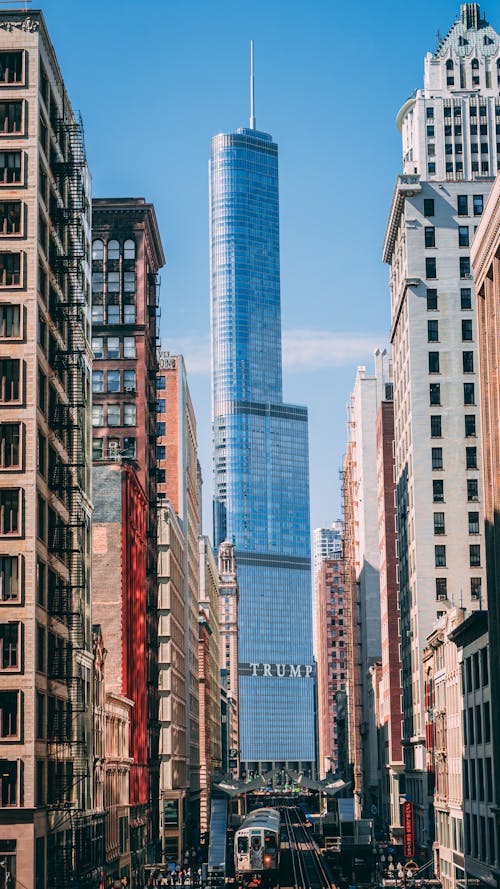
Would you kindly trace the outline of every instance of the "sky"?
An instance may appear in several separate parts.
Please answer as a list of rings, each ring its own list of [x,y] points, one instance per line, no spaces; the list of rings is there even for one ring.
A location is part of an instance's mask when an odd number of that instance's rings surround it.
[[[423,85],[423,56],[435,50],[438,32],[446,35],[460,8],[450,0],[420,0],[417,6],[396,0],[350,3],[332,0],[150,0],[143,4],[129,0],[36,0],[32,8],[42,8],[74,109],[81,110],[95,197],[143,196],[155,205],[167,262],[161,274],[161,328],[164,347],[184,354],[198,425],[199,453],[204,479],[204,527],[211,534],[211,454],[209,352],[208,163],[211,136],[249,125],[249,40],[255,40],[256,114],[258,128],[271,133],[279,145],[282,309],[285,401],[309,406],[312,528],[331,524],[341,513],[339,473],[346,445],[346,408],[358,364],[373,370],[373,348],[388,345],[389,313],[388,274],[380,255],[395,178],[401,168],[400,137],[395,125],[397,111],[412,92]]]

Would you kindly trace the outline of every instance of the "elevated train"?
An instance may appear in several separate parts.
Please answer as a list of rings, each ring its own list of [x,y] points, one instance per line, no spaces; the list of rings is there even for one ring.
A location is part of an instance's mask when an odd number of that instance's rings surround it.
[[[281,820],[279,811],[272,808],[259,808],[249,814],[235,833],[234,846],[234,857],[235,875],[237,882],[244,885],[251,882],[258,883],[263,886],[274,886],[278,884],[278,876],[280,860],[280,836]]]

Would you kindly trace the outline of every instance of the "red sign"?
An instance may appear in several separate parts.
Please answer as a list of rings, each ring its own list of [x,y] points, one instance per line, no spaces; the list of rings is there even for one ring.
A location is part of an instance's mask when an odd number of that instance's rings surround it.
[[[406,858],[413,858],[415,853],[414,830],[414,814],[413,803],[407,800],[403,805],[404,844],[404,854]]]

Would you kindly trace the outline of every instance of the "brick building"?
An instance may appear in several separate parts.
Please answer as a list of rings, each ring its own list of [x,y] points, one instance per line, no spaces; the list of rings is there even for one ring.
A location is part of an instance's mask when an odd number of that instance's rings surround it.
[[[148,856],[156,860],[159,835],[159,768],[157,578],[155,414],[156,351],[159,309],[159,272],[165,260],[153,205],[139,197],[93,200],[92,286],[93,412],[93,461],[96,466],[121,457],[134,461],[138,480],[146,498],[145,532],[146,562],[146,602],[145,606],[147,663],[146,697],[147,717],[147,752],[150,810],[148,818]],[[136,797],[136,775],[131,772],[131,800]],[[143,831],[138,819],[137,826],[138,835]],[[135,851],[133,833],[131,837],[133,856]],[[137,822],[132,811],[132,824]]]
[[[103,853],[104,817],[94,809],[92,770],[92,644],[90,622],[90,435],[89,422],[91,355],[89,343],[89,303],[90,179],[86,164],[81,123],[73,111],[41,12],[0,11],[0,127],[2,135],[0,155],[0,495],[0,761],[2,783],[0,798],[0,859],[13,884],[44,889],[71,884],[77,875],[81,886],[95,885]]]
[[[399,842],[402,838],[400,795],[404,789],[399,777],[403,773],[401,687],[401,670],[397,566],[395,497],[394,478],[394,414],[392,399],[382,401],[378,409],[376,430],[377,468],[378,528],[379,553],[381,633],[381,686],[379,690],[379,746],[381,759],[380,794],[380,803],[382,811],[382,823],[389,826],[392,841]]]
[[[337,713],[337,692],[345,692],[346,686],[348,629],[344,593],[344,563],[341,552],[337,552],[336,558],[320,560],[316,569],[315,578],[317,670],[318,722],[318,740],[319,754],[318,767],[319,777],[323,778],[328,770],[336,774],[339,769]]]

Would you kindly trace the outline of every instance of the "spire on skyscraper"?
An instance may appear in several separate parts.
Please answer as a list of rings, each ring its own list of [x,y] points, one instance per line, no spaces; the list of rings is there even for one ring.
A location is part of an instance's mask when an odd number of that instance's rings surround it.
[[[254,73],[254,42],[252,38],[250,42],[250,130],[256,130],[255,105],[255,96]]]

